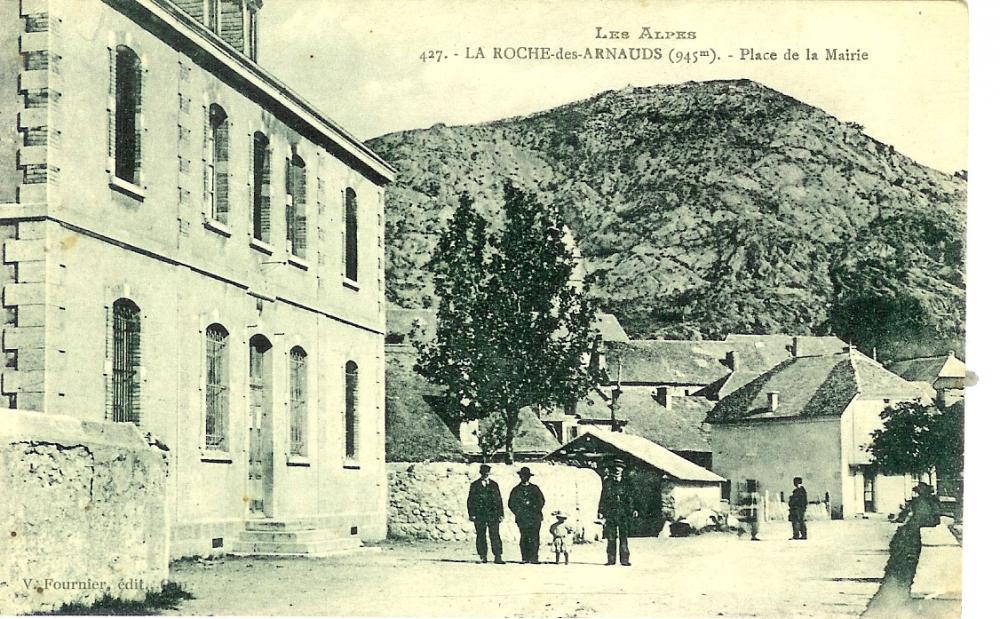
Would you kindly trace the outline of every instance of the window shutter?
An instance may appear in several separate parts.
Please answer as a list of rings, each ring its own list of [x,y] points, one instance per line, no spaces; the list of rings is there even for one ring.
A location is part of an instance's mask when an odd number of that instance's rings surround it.
[[[107,115],[108,120],[107,129],[107,146],[108,172],[114,172],[115,148],[115,128],[116,120],[115,116],[116,90],[117,79],[116,78],[116,68],[117,60],[115,47],[108,47],[109,69],[109,83],[108,92]]]
[[[293,251],[294,255],[305,258],[306,253],[307,216],[306,193],[306,174],[304,168],[297,166],[293,197],[294,207],[294,230]]]
[[[288,246],[291,246],[293,237],[294,219],[294,208],[293,191],[292,187],[293,183],[292,177],[293,173],[293,168],[291,158],[286,158],[285,177],[285,194],[286,192],[285,205],[286,233],[285,239]]]
[[[142,157],[142,105],[143,83],[144,72],[141,59],[136,59],[134,82],[135,93],[134,126],[134,180],[137,185],[140,181],[140,176]]]
[[[347,189],[341,189],[341,223],[340,230],[342,255],[341,258],[341,276],[345,278],[347,277],[347,217]]]
[[[215,170],[215,188],[214,203],[215,207],[214,218],[223,223],[228,223],[229,201],[229,177],[228,173],[229,151],[229,119],[219,122],[214,138]]]
[[[209,108],[207,105],[203,105],[203,150],[202,154],[203,166],[203,204],[210,204],[211,196],[210,179],[210,158],[211,154],[210,145],[212,132]]]
[[[267,145],[264,149],[264,155],[262,169],[260,220],[261,241],[270,242],[271,224],[271,174],[270,167],[271,163],[272,149]]]

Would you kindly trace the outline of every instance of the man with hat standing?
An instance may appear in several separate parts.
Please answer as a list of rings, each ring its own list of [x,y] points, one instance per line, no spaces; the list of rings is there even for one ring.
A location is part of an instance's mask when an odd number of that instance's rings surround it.
[[[504,509],[501,494],[498,484],[489,478],[491,470],[490,466],[483,463],[480,467],[480,478],[471,483],[467,500],[467,509],[470,520],[474,523],[476,534],[476,547],[481,563],[487,563],[487,530],[489,534],[489,542],[492,549],[495,563],[500,564],[505,563],[502,558],[502,541],[500,537],[499,527],[504,515]]]
[[[611,462],[611,472],[604,480],[598,508],[598,519],[604,519],[604,535],[607,540],[607,565],[616,565],[616,555],[620,556],[620,563],[624,566],[631,566],[628,539],[631,519],[639,516],[633,505],[632,491],[623,477],[625,465],[624,460],[616,459]]]
[[[522,562],[536,564],[540,563],[538,556],[540,540],[540,531],[542,519],[542,511],[545,501],[543,493],[538,486],[529,482],[532,474],[528,467],[522,467],[518,472],[521,482],[511,490],[508,502],[508,506],[515,516],[515,520],[520,532],[520,546]]]

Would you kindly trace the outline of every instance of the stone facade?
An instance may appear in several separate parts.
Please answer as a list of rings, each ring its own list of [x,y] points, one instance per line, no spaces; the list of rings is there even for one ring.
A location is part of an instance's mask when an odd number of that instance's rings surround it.
[[[122,301],[135,308],[138,337],[128,369],[135,422],[169,446],[171,475],[168,490],[174,556],[226,552],[247,518],[322,518],[343,535],[377,540],[385,534],[383,198],[394,172],[359,142],[257,66],[228,21],[220,39],[167,0],[80,2],[68,0],[19,0],[0,7],[0,58],[17,58],[17,87],[0,94],[0,119],[6,122],[0,147],[0,223],[4,363],[0,388],[8,406],[99,421],[114,418],[116,374],[114,307]],[[134,123],[136,172],[124,180],[118,171],[116,54],[125,48],[138,59]],[[209,331],[222,329],[227,336],[213,393],[226,392],[226,403],[215,427],[224,444],[207,441]],[[248,477],[252,432],[261,435],[261,512],[250,513]],[[267,348],[257,386],[249,376],[251,339]],[[356,268],[348,267],[348,211],[356,212]],[[226,148],[213,132],[211,109],[225,110]],[[348,375],[357,366],[353,431],[347,410]],[[292,354],[306,358],[298,383],[291,377]],[[255,136],[266,137],[266,155],[255,160]],[[0,59],[3,83],[14,67]],[[258,216],[267,202],[268,235]],[[266,159],[268,182],[257,182]],[[345,446],[352,431],[356,456]],[[294,183],[290,165],[303,170]]]
[[[0,529],[4,532],[0,546],[0,614],[16,614],[53,610],[69,602],[91,603],[106,594],[126,599],[142,599],[147,591],[158,590],[168,575],[168,536],[166,494],[166,465],[161,451],[150,447],[133,424],[83,421],[71,417],[24,411],[0,410],[0,497]]]
[[[389,463],[388,468],[389,498],[388,531],[391,538],[443,541],[475,540],[474,524],[468,519],[466,504],[470,483],[479,477],[477,464],[447,463]],[[541,539],[544,545],[548,539],[548,527],[556,521],[550,514],[558,509],[570,516],[569,521],[575,530],[591,540],[600,534],[600,527],[595,523],[602,482],[595,471],[562,465],[532,463],[530,467],[533,473],[532,482],[539,486],[546,497]],[[511,490],[519,481],[517,474],[520,465],[492,464],[491,478],[498,483],[505,506]],[[508,557],[517,555],[518,531],[512,515],[508,509],[500,530]]]

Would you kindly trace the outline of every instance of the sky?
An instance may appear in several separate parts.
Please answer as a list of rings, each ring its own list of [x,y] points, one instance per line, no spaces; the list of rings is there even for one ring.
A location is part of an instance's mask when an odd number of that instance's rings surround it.
[[[541,111],[613,89],[699,80],[749,78],[820,108],[842,120],[862,123],[867,133],[922,163],[947,172],[967,168],[967,13],[962,3],[943,1],[803,1],[542,0],[264,0],[261,64],[356,136],[366,139],[393,131],[480,122]],[[552,50],[616,47],[658,48],[661,54],[705,51],[715,55],[715,63],[670,63],[666,59],[645,61],[493,59],[494,48],[547,47]],[[638,40],[643,26],[664,32],[694,32],[696,39]],[[867,61],[824,61],[826,48],[867,51]],[[743,49],[777,54],[779,59],[739,60]],[[630,39],[597,39],[597,29],[628,32]],[[819,52],[820,60],[802,60],[806,47]],[[441,51],[441,60],[421,60],[422,52]],[[486,59],[465,59],[467,47],[473,56],[482,46]],[[800,54],[800,60],[784,60],[788,48]]]

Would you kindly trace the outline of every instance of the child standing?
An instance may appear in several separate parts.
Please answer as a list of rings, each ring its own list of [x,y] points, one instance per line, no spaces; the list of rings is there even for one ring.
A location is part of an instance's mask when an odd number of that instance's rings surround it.
[[[568,517],[560,511],[555,511],[552,515],[556,518],[556,522],[551,525],[549,530],[552,537],[552,544],[555,555],[555,563],[559,564],[561,557],[566,565],[569,563],[569,549],[571,542],[572,529],[567,523]]]

